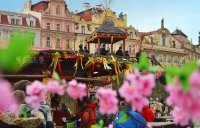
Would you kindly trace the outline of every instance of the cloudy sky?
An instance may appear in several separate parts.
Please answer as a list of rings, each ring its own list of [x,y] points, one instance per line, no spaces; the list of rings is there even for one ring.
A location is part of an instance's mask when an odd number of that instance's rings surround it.
[[[193,41],[193,44],[198,44],[198,38],[200,30],[200,0],[112,0],[111,7],[113,11],[117,12],[118,15],[121,11],[128,15],[128,24],[133,26],[140,31],[148,31],[155,30],[159,28],[160,28],[160,22],[163,17],[165,20],[165,27],[169,29],[172,32],[177,28],[181,29],[188,37],[189,41],[192,37]],[[18,11],[22,10],[24,2],[28,0],[0,0],[0,10],[13,11]],[[70,10],[71,11],[76,11],[74,10],[82,11],[83,7],[82,3],[87,2],[91,3],[92,7],[98,4],[104,0],[66,0],[67,3]],[[32,0],[32,3],[35,3],[41,1],[39,0]]]

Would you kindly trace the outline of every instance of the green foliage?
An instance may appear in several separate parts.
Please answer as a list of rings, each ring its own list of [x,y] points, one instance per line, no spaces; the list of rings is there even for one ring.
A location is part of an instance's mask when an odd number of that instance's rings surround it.
[[[22,117],[27,118],[28,118],[27,111],[25,108],[21,108],[20,111],[20,115],[22,115]]]
[[[0,47],[0,68],[3,69],[11,71],[17,71],[21,69],[22,67],[23,66],[28,63],[31,59],[31,46],[34,35],[33,33],[29,32],[22,33],[19,31],[14,31],[11,36],[11,38],[6,49],[4,49]]]
[[[168,83],[172,83],[174,78],[177,77],[180,81],[181,84],[184,91],[188,91],[190,87],[189,82],[189,78],[193,71],[194,71],[199,68],[198,67],[198,66],[196,62],[189,62],[191,63],[187,63],[180,69],[173,67],[168,67],[166,68],[167,76],[166,74],[166,79]]]
[[[60,81],[61,80],[59,74],[56,72],[53,73],[53,78],[58,81]]]
[[[123,123],[127,121],[129,119],[129,115],[125,112],[123,112],[123,116],[120,118],[119,123]]]
[[[140,56],[139,61],[139,63],[134,63],[132,66],[133,69],[136,68],[140,70],[147,70],[153,72],[154,72],[158,71],[159,67],[160,66],[151,66],[149,63],[149,61],[145,53],[144,53]]]
[[[92,128],[103,128],[103,124],[104,124],[103,120],[100,120],[98,124],[92,125]]]

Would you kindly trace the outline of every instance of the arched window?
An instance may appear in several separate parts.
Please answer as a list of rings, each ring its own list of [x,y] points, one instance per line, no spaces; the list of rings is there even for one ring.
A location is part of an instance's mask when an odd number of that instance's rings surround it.
[[[58,5],[56,8],[56,15],[59,15],[60,13],[60,7]]]
[[[133,39],[133,32],[130,32],[129,38],[132,39]]]
[[[81,26],[81,33],[84,34],[85,34],[85,26]]]

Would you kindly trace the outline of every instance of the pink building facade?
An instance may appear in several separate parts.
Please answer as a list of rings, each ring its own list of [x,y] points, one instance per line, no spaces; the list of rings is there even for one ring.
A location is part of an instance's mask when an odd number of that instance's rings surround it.
[[[31,1],[25,3],[24,11],[22,12],[31,14],[39,18],[40,19],[41,27],[41,46],[44,47],[49,47],[54,49],[65,50],[69,50],[73,49],[74,39],[74,26],[75,22],[72,17],[72,15],[68,9],[67,5],[64,0],[49,0],[47,1],[41,1],[33,5],[32,6]]]

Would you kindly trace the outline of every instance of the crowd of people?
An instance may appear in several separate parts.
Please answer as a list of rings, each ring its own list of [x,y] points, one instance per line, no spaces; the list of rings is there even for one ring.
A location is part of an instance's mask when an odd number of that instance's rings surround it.
[[[106,44],[102,44],[100,47],[100,54],[103,55],[108,55],[110,52],[110,48],[108,48],[110,47],[106,48]],[[84,47],[83,47],[82,43],[80,46],[79,44],[79,53],[89,53],[89,51],[86,46]],[[124,54],[122,48],[124,47],[120,46],[116,52],[116,54],[115,52],[116,56],[120,57],[124,56]],[[128,57],[129,57],[129,52],[127,51],[125,51],[125,56]],[[96,48],[95,54],[96,54],[98,50]]]

